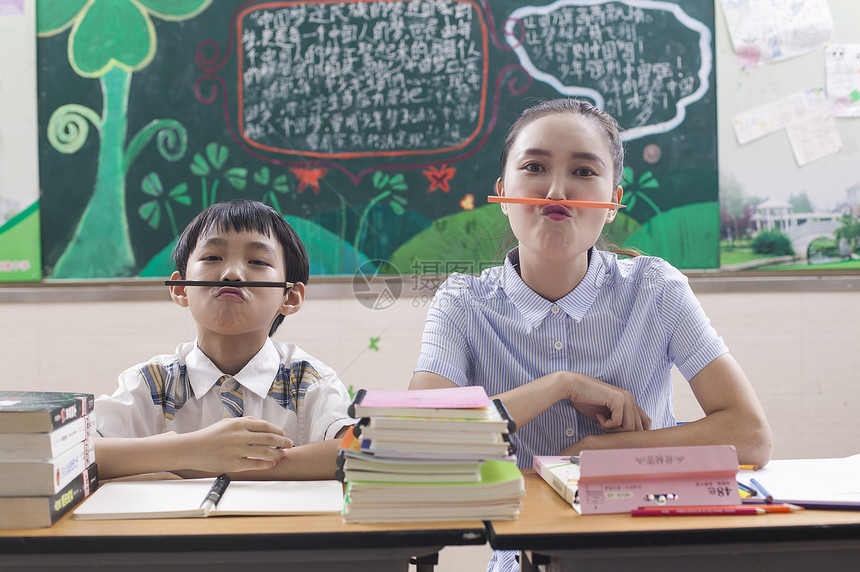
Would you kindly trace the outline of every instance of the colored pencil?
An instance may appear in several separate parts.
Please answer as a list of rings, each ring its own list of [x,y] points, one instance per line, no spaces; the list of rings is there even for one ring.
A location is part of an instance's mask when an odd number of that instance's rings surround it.
[[[763,485],[754,478],[750,479],[750,481],[753,486],[759,491],[764,498],[767,503],[773,502],[773,497],[763,486]]]
[[[494,195],[490,195],[487,202],[494,203],[509,203],[531,205],[541,205],[558,204],[564,206],[580,208],[610,208],[614,209],[621,208],[626,208],[626,205],[618,203],[610,202],[571,200],[557,200],[541,198],[517,197],[505,197]]]
[[[801,511],[805,509],[800,506],[787,503],[780,503],[778,504],[753,504],[731,505],[706,505],[698,506],[694,505],[688,506],[656,507],[638,507],[638,510],[653,510],[657,511],[671,509],[691,510],[700,509],[739,509],[756,508],[767,513],[787,513]]]
[[[728,515],[758,515],[767,514],[767,511],[760,507],[746,506],[707,506],[697,507],[694,506],[690,507],[668,507],[664,508],[658,507],[649,507],[631,510],[631,516],[705,516]]]
[[[755,488],[751,487],[748,486],[740,482],[737,482],[738,486],[741,491],[746,493],[750,496],[757,496],[758,492]]]

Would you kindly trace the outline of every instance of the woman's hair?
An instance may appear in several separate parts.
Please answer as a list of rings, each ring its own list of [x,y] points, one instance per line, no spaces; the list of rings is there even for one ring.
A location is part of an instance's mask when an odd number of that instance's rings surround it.
[[[583,100],[566,98],[560,98],[542,102],[523,111],[508,131],[500,157],[500,178],[503,179],[510,151],[524,128],[536,120],[549,115],[568,113],[581,116],[589,120],[599,128],[612,154],[613,162],[613,186],[619,185],[623,178],[624,160],[625,153],[617,121],[610,114]],[[611,251],[626,256],[636,256],[642,253],[633,249],[622,248],[601,239],[597,243],[598,248]]]
[[[534,121],[548,115],[556,114],[569,113],[582,116],[590,120],[601,129],[602,133],[613,156],[613,185],[617,186],[621,181],[623,176],[624,156],[624,149],[617,122],[611,115],[584,100],[562,98],[545,101],[525,110],[513,124],[508,132],[500,158],[500,171],[503,178],[510,150],[516,141],[522,129]]]

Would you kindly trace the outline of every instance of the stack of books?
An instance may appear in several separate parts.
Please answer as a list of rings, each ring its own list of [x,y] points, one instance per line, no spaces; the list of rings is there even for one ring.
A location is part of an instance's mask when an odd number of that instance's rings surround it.
[[[29,528],[48,527],[88,496],[98,485],[94,451],[95,420],[93,411],[94,399],[93,394],[50,392],[0,391],[0,503],[0,528]]]
[[[346,522],[381,522],[479,520],[512,520],[518,516],[525,491],[523,477],[516,465],[514,448],[508,437],[516,428],[500,400],[490,400],[482,386],[433,390],[393,391],[358,391],[350,407],[350,416],[360,419],[340,444],[337,478],[346,483],[343,517]]]

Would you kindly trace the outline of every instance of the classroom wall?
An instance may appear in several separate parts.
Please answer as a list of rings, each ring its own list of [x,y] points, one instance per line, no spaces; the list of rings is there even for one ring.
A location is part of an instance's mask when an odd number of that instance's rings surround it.
[[[822,280],[776,280],[755,291],[739,291],[729,283],[724,292],[710,279],[693,279],[694,287],[709,317],[749,376],[763,404],[775,434],[775,458],[800,458],[850,455],[860,452],[860,353],[856,348],[860,335],[860,279],[830,278],[826,284],[840,283],[838,289],[822,288]],[[97,394],[113,392],[119,372],[156,354],[172,352],[177,344],[195,338],[194,326],[188,311],[175,305],[164,292],[163,299],[96,302],[0,302],[0,389],[63,390],[89,391]],[[413,294],[406,283],[398,301],[391,308],[371,310],[353,297],[348,286],[311,282],[305,308],[285,321],[275,339],[292,340],[339,372],[346,384],[358,388],[402,389],[407,386],[417,357],[426,310],[427,293]],[[691,421],[702,414],[684,379],[675,375],[677,418]],[[113,290],[102,295],[110,300]]]

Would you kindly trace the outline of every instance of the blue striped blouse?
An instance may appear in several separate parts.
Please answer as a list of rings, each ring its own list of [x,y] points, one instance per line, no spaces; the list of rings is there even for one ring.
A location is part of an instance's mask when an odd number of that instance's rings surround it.
[[[459,386],[482,385],[491,397],[556,371],[575,371],[629,390],[651,419],[653,429],[675,425],[670,373],[673,363],[688,380],[709,363],[728,351],[705,315],[685,276],[662,259],[644,256],[620,260],[613,253],[592,249],[587,274],[575,289],[553,304],[525,285],[518,272],[518,252],[516,248],[507,254],[504,265],[486,270],[479,276],[452,274],[439,289],[428,312],[416,371],[429,371],[448,378]],[[515,433],[518,463],[521,468],[531,468],[533,455],[554,455],[583,437],[601,432],[595,422],[579,414],[569,402],[559,401]]]

